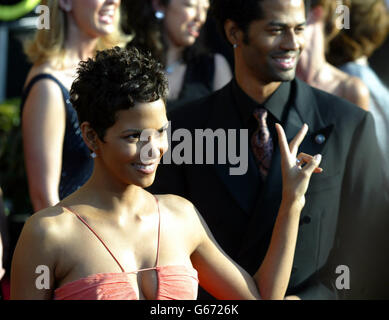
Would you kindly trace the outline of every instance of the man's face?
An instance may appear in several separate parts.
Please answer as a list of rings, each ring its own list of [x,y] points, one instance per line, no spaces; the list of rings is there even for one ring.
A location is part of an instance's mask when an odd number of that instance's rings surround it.
[[[289,81],[294,79],[297,65],[298,59],[304,46],[304,32],[306,22],[304,0],[265,0],[261,3],[264,13],[264,19],[251,21],[245,38],[249,41],[242,44],[242,57],[247,67],[260,82],[267,84],[272,82]]]

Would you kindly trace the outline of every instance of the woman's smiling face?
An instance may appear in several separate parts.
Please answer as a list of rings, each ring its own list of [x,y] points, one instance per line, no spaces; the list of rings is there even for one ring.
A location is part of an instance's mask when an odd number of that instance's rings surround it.
[[[168,140],[167,136],[168,122],[166,115],[165,103],[160,99],[153,102],[138,103],[133,107],[126,110],[121,110],[116,113],[116,121],[113,126],[107,129],[104,138],[104,142],[98,139],[97,156],[98,166],[105,170],[108,176],[124,185],[133,184],[144,188],[150,186],[154,181],[156,170],[161,158],[168,148]]]
[[[116,26],[115,22],[118,18],[119,12],[120,0],[72,0],[71,5],[71,10],[70,12],[78,27],[86,34],[91,37],[98,37],[105,36],[111,33],[115,30]]]

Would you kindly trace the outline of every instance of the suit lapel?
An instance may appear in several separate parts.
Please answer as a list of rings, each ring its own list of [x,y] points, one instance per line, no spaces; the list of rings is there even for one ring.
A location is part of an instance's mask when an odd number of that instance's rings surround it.
[[[231,175],[230,168],[237,166],[229,164],[228,155],[227,158],[227,165],[215,164],[214,167],[216,174],[223,183],[231,195],[246,214],[250,214],[254,206],[258,187],[258,174],[253,157],[249,149],[249,141],[245,140],[244,154],[240,154],[241,160],[247,168],[246,174],[235,175]],[[241,122],[235,106],[235,100],[232,94],[231,82],[219,94],[214,104],[215,107],[208,120],[206,127],[214,131],[220,128],[224,129],[227,136],[227,129],[235,129],[237,143],[236,154],[240,151]],[[227,149],[227,155],[230,150],[229,145]]]
[[[299,152],[302,152],[314,155],[321,153],[327,142],[333,130],[333,123],[330,123],[323,120],[318,108],[317,99],[314,94],[312,88],[302,81],[296,78],[295,84],[296,90],[295,108],[291,110],[287,123],[287,128],[288,138],[291,139],[296,135],[304,123],[308,124],[309,128],[308,132],[304,140],[300,146]]]
[[[308,132],[298,151],[313,155],[320,153],[324,147],[332,131],[333,125],[324,123],[319,112],[315,97],[311,88],[301,81],[297,79],[292,84],[292,91],[296,95],[290,99],[294,102],[289,111],[285,123],[284,130],[289,143],[302,127],[304,123],[308,124],[309,128]],[[261,197],[257,197],[257,199],[248,228],[242,241],[240,255],[248,254],[260,241],[267,241],[271,239],[263,238],[270,234],[275,222],[280,204],[282,199],[282,184],[281,161],[279,146],[277,140],[271,166]],[[321,135],[322,139],[317,138]]]

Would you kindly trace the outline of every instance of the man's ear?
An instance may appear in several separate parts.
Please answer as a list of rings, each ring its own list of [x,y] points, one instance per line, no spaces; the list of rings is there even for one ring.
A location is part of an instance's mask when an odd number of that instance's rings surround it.
[[[85,121],[80,126],[80,127],[82,134],[83,139],[85,143],[89,149],[95,152],[98,148],[98,136],[96,132],[91,126],[89,122]]]
[[[73,5],[73,1],[71,0],[59,0],[58,4],[59,4],[60,9],[61,9],[66,12],[70,12],[72,9]]]
[[[227,38],[231,45],[235,46],[233,47],[240,46],[243,42],[243,32],[233,20],[227,19],[224,25],[224,30]]]

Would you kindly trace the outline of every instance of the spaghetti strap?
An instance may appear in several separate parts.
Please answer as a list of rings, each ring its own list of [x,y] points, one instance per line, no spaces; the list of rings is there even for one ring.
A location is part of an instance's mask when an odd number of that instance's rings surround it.
[[[89,225],[79,214],[70,208],[68,207],[62,207],[65,209],[69,211],[75,215],[97,238],[102,244],[110,254],[120,268],[122,272],[125,272],[124,268],[123,268],[119,262],[104,242],[99,236]],[[161,222],[161,216],[160,211],[159,202],[156,196],[154,196],[154,197],[156,201],[158,212],[158,231],[157,248],[156,261],[155,266],[150,268],[140,269],[136,271],[132,272],[137,272],[155,269],[159,266],[159,260],[160,244]]]
[[[126,272],[125,271],[119,262],[104,242],[98,235],[88,224],[79,214],[68,207],[62,207],[64,208],[76,215],[76,216],[85,226],[89,228],[89,229],[98,239],[103,245],[113,258],[120,268],[122,272]],[[158,256],[158,253],[157,254]]]
[[[154,195],[153,195],[155,199],[157,204],[158,214],[158,220],[159,218],[158,227],[158,232],[157,249],[157,254],[155,267],[158,267],[159,263],[159,259],[160,245],[160,241],[161,223],[161,215],[160,211],[159,202],[156,196]]]

